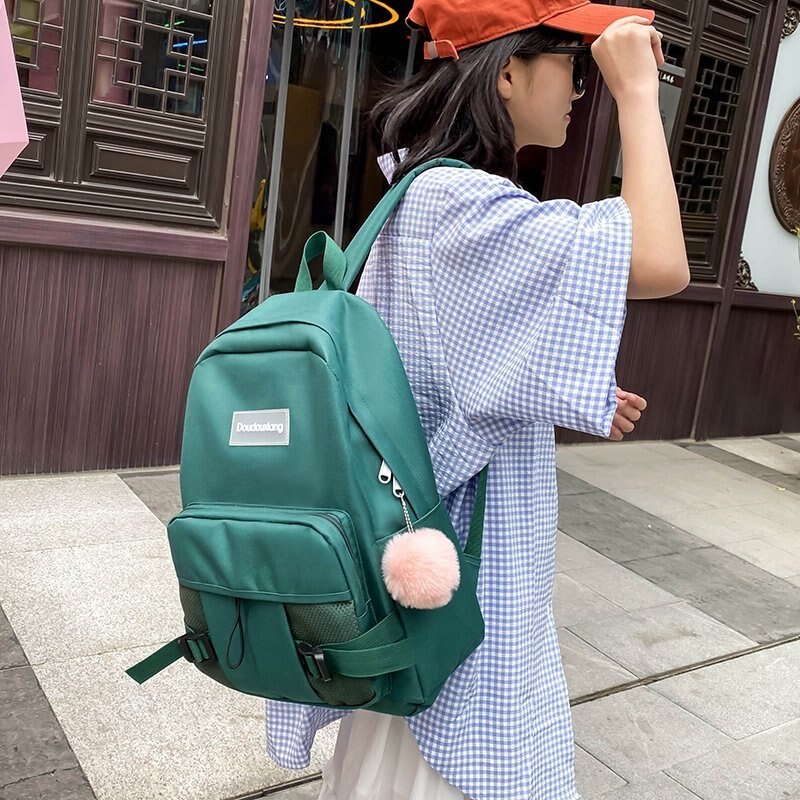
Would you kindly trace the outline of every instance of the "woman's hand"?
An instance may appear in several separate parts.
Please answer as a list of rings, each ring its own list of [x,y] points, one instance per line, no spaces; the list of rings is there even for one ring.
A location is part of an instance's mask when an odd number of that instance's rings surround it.
[[[637,395],[617,388],[616,393],[618,406],[615,414],[609,439],[615,441],[622,441],[625,435],[632,432],[647,406],[647,400]]]
[[[592,46],[592,54],[611,93],[617,102],[629,96],[635,98],[643,93],[658,93],[658,69],[665,61],[661,47],[662,34],[658,31],[643,17],[629,16],[612,23]]]

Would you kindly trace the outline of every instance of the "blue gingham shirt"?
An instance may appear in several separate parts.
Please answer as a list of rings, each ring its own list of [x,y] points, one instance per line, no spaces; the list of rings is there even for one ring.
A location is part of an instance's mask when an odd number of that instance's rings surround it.
[[[432,709],[407,720],[426,760],[448,781],[474,800],[576,800],[571,715],[552,610],[557,514],[554,425],[608,437],[616,405],[615,363],[625,318],[632,231],[629,209],[621,197],[581,206],[565,200],[541,202],[506,179],[475,170],[436,167],[417,178],[373,247],[358,293],[376,308],[395,337],[425,428],[439,491],[445,499],[462,543],[466,540],[475,492],[475,473],[490,462],[482,564],[478,590],[486,625],[486,640],[449,680]],[[339,711],[268,702],[268,752],[281,766],[306,768],[315,732],[344,714]]]

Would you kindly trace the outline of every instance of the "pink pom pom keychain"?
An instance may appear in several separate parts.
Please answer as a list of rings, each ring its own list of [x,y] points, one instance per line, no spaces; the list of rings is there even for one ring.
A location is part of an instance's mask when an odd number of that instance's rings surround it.
[[[382,572],[385,584],[391,596],[403,607],[421,609],[435,609],[447,605],[460,584],[460,569],[457,550],[453,542],[441,531],[431,528],[414,529],[406,505],[404,492],[395,479],[392,490],[402,504],[408,530],[393,537],[387,545],[382,558]]]

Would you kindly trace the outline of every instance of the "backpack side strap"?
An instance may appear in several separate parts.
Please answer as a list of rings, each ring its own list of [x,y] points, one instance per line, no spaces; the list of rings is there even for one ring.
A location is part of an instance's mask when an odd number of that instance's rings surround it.
[[[207,632],[191,633],[178,637],[165,645],[137,664],[125,671],[137,683],[142,684],[171,664],[183,657],[191,663],[198,663],[217,658]]]
[[[405,637],[405,633],[397,615],[393,612],[365,633],[349,641],[311,647],[303,643],[298,643],[298,650],[313,676],[329,680],[331,673],[354,678],[367,678],[399,671],[415,665],[416,661],[410,641]],[[125,672],[138,683],[142,684],[182,657],[194,664],[217,658],[207,633],[179,636]]]
[[[320,646],[317,650],[321,652],[327,671],[341,675],[356,678],[367,678],[399,671],[415,665],[416,661],[410,641],[405,638],[405,633],[397,615],[394,611],[364,634],[349,641]],[[309,663],[312,670],[316,668]]]
[[[464,548],[464,554],[480,561],[481,557],[485,510],[488,473],[488,464],[478,475],[478,481],[468,538]]]

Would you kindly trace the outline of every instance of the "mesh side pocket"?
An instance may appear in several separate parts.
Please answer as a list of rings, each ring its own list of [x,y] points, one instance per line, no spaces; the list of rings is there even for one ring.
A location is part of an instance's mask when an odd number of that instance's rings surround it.
[[[180,599],[184,612],[184,619],[187,629],[195,633],[208,632],[209,628],[202,605],[201,597],[199,592],[180,585],[179,590]],[[194,664],[202,673],[229,688],[234,688],[224,673],[217,660],[211,660]]]
[[[196,632],[208,631],[208,626],[204,612],[203,612],[201,599],[198,591],[187,588],[181,585],[179,588],[179,594],[184,613],[184,619],[186,626]]]
[[[322,604],[284,604],[290,628],[295,639],[313,646],[347,641],[360,635],[353,602],[338,602]],[[326,682],[308,673],[309,683],[322,700],[330,705],[345,706],[359,706],[369,702],[375,696],[370,679],[343,676],[334,674],[331,681]]]

